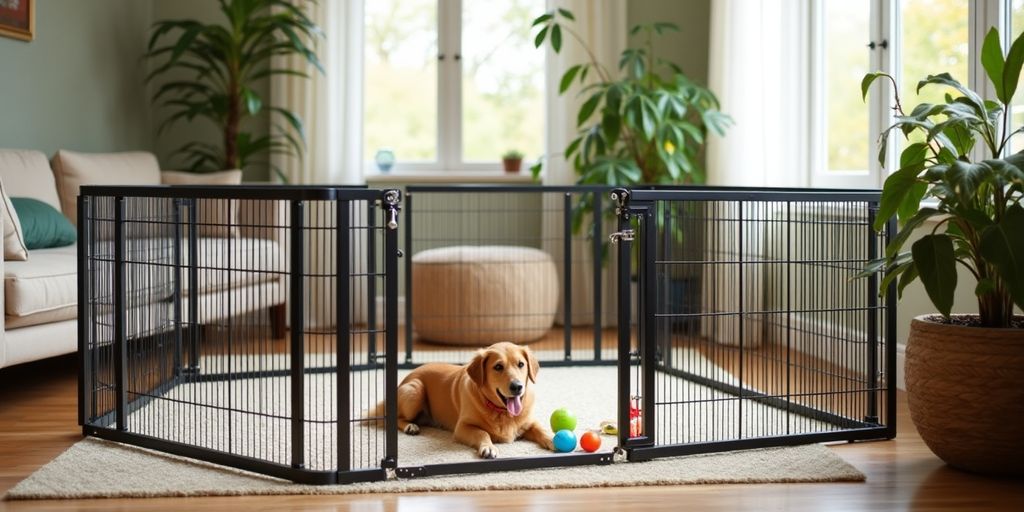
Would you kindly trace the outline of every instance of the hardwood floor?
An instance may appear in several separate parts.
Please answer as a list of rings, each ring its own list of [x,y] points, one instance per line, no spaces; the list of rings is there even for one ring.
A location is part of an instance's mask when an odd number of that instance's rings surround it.
[[[472,510],[479,509],[512,510],[561,509],[588,512],[603,510],[916,510],[1024,510],[1024,481],[1011,481],[977,476],[948,468],[927,449],[909,422],[905,398],[901,393],[899,407],[899,436],[894,441],[836,445],[833,449],[868,476],[867,483],[806,484],[716,485],[560,490],[467,492],[438,494],[194,498],[131,500],[100,500],[0,502],[0,510],[245,510],[252,512],[267,510],[352,510],[365,511]],[[76,422],[76,371],[73,357],[64,357],[0,370],[0,494],[81,438]]]

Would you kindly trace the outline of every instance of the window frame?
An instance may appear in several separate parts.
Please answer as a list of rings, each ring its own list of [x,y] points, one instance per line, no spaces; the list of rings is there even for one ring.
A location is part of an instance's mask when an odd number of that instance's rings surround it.
[[[437,111],[435,149],[437,158],[433,161],[405,162],[398,160],[391,170],[384,174],[378,170],[373,160],[373,155],[364,155],[364,172],[370,175],[399,173],[418,174],[426,176],[441,176],[454,174],[491,176],[504,174],[502,161],[498,157],[493,161],[463,161],[463,100],[462,87],[463,75],[462,44],[462,0],[435,0],[437,7],[437,94],[436,101]],[[524,160],[523,169],[527,168],[532,163]],[[541,94],[546,97],[547,91],[542,89]],[[548,87],[548,81],[544,80],[544,87]],[[362,53],[366,51],[364,42]],[[365,123],[365,115],[360,122]]]
[[[897,170],[898,157],[903,142],[899,134],[889,134],[889,149],[883,170],[877,158],[877,142],[882,132],[896,120],[890,106],[894,103],[893,89],[888,81],[878,81],[873,85],[868,97],[870,146],[868,172],[830,173],[827,169],[827,125],[824,88],[825,78],[821,73],[823,68],[824,38],[822,16],[822,2],[830,0],[815,0],[810,10],[811,41],[810,50],[811,129],[809,183],[816,187],[845,188],[881,188],[889,174]],[[1003,49],[1007,49],[1012,37],[1009,25],[1012,0],[968,0],[968,70],[967,85],[987,99],[995,99],[995,93],[985,76],[979,57],[983,42],[989,27],[998,26],[1003,37]],[[888,48],[877,47],[871,51],[871,68],[892,74],[900,83],[902,41],[901,31],[902,24],[899,0],[870,0],[871,16],[870,33],[866,35],[864,43],[888,41]]]

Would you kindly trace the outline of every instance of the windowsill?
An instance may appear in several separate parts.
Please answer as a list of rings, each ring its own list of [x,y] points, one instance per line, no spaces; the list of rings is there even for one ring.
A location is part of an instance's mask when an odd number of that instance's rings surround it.
[[[449,183],[496,184],[506,183],[511,184],[529,184],[534,182],[529,172],[509,173],[458,171],[442,171],[438,172],[422,171],[395,171],[393,172],[368,172],[364,177],[367,184],[422,183]]]

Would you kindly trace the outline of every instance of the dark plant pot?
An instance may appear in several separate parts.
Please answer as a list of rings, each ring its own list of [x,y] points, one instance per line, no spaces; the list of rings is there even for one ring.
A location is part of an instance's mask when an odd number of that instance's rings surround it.
[[[999,329],[946,324],[930,321],[927,316],[920,316],[912,320],[906,351],[906,383],[911,419],[928,447],[940,458],[953,467],[983,474],[1024,476],[1024,442],[1021,438],[1024,425],[1024,329],[1016,328]]]
[[[503,159],[503,163],[504,169],[506,173],[516,173],[520,172],[522,163],[522,158],[516,159],[507,159]]]

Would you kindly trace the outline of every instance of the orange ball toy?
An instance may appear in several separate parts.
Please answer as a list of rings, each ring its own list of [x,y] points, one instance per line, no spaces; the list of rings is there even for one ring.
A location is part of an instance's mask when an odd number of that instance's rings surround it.
[[[580,439],[580,445],[586,452],[595,452],[600,449],[602,441],[599,435],[592,431],[586,431]]]

